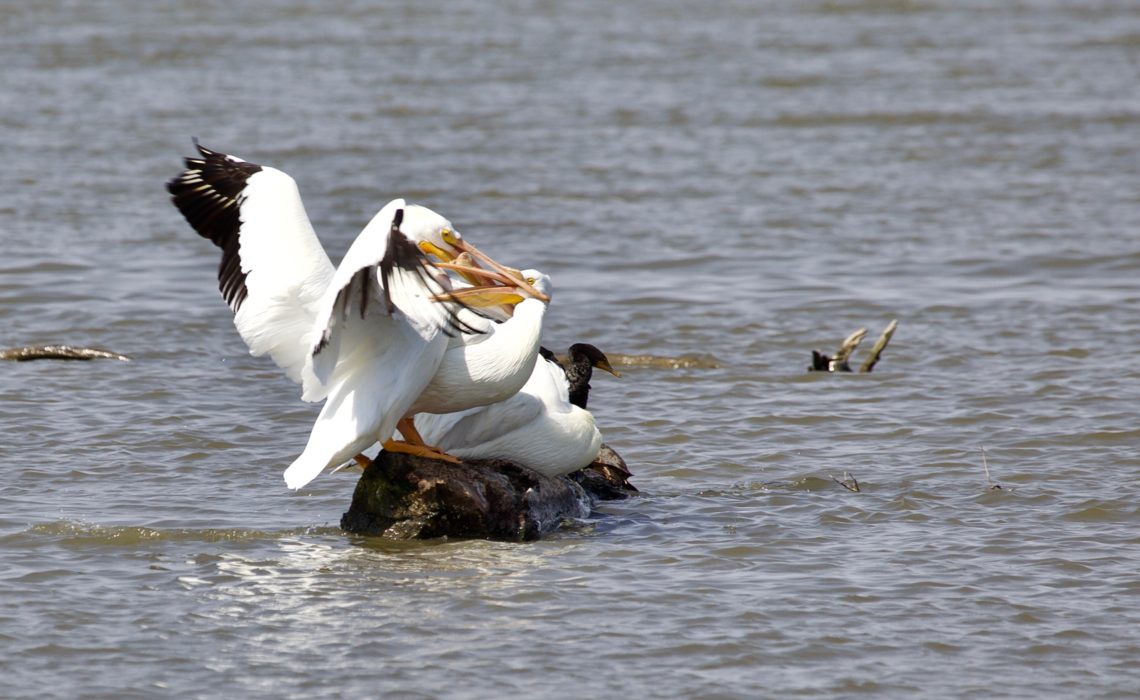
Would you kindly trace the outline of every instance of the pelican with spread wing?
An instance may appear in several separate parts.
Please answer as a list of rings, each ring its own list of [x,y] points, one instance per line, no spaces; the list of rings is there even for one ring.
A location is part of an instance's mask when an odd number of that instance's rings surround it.
[[[302,389],[302,399],[325,402],[303,453],[285,470],[286,485],[297,490],[327,467],[344,463],[378,440],[388,449],[437,456],[441,454],[423,444],[409,427],[401,444],[390,439],[403,419],[410,426],[412,408],[437,375],[449,349],[474,341],[456,340],[489,334],[486,327],[476,327],[470,306],[525,305],[524,298],[545,306],[550,297],[521,274],[494,261],[464,240],[445,218],[426,208],[395,199],[382,208],[356,239],[339,266],[334,269],[307,217],[294,180],[283,172],[197,146],[202,158],[186,158],[186,170],[166,185],[176,206],[195,230],[223,250],[218,276],[221,293],[234,314],[234,324],[253,355],[269,355]],[[529,375],[537,348],[518,343],[514,333],[496,330],[499,353],[524,355],[509,380],[521,386]],[[493,288],[455,289],[447,270],[456,270],[468,278],[500,282]],[[463,409],[500,400],[501,381],[486,392],[472,391]],[[497,325],[511,329],[541,322],[541,315],[527,312]],[[492,269],[429,261],[428,254],[449,262],[465,252]]]

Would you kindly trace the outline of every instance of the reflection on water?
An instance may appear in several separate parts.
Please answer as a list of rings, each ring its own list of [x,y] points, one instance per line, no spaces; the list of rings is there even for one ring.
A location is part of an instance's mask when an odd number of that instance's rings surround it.
[[[1127,696],[1136,690],[1137,427],[1140,374],[1126,356],[1138,337],[1135,53],[1140,17],[1129,5],[1011,6],[1005,3],[810,2],[775,7],[726,2],[695,9],[640,2],[588,7],[533,2],[368,4],[176,5],[119,1],[60,8],[37,2],[6,8],[0,51],[13,93],[0,103],[7,187],[0,192],[0,347],[67,343],[124,352],[132,363],[0,363],[0,632],[5,695],[14,698],[205,696],[613,697]],[[642,497],[615,504],[539,543],[394,543],[344,535],[336,528],[356,477],[326,475],[297,495],[282,487],[280,471],[301,449],[316,412],[272,366],[247,354],[216,291],[216,251],[187,229],[162,190],[194,137],[295,175],[314,224],[335,260],[384,201],[403,195],[445,213],[494,257],[550,272],[558,289],[543,335],[551,348],[592,341],[610,355],[695,357],[681,368],[641,362],[594,382],[591,406],[608,440],[632,466]],[[897,317],[901,326],[873,375],[806,374],[811,350]],[[1001,491],[987,489],[981,446]],[[833,482],[847,472],[859,481],[857,494]]]

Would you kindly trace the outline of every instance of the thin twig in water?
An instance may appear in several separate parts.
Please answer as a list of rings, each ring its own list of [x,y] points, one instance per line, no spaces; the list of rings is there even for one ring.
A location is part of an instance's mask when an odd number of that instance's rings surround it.
[[[1002,489],[1001,484],[996,482],[992,479],[988,465],[988,462],[984,446],[980,446],[980,450],[982,458],[987,484],[989,490],[998,490]]]
[[[861,490],[859,485],[854,476],[847,471],[844,471],[842,480],[838,479],[834,476],[829,474],[829,477],[836,483],[842,486],[846,489],[852,492],[860,492]]]

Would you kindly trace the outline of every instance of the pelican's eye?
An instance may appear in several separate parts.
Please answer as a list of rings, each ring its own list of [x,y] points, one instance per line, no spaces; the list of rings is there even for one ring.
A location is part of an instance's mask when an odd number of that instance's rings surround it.
[[[537,278],[533,277],[527,277],[525,281],[529,284],[533,286],[537,282]]]
[[[441,230],[440,234],[444,242],[451,246],[455,246],[459,239],[459,236],[456,232],[449,228],[445,228]]]

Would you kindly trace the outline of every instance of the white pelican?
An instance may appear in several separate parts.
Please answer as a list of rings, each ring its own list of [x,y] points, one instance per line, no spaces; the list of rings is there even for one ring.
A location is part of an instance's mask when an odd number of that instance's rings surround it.
[[[419,414],[414,421],[425,441],[459,457],[505,459],[551,477],[567,474],[590,465],[598,455],[603,440],[592,416],[587,410],[570,402],[570,385],[567,372],[545,351],[542,360],[537,362],[529,379],[519,392],[505,401],[480,408],[445,415]],[[607,371],[614,371],[599,350],[597,356],[583,354],[577,359]],[[588,374],[580,371],[577,375],[588,393]]]
[[[402,208],[389,204],[377,217],[393,216],[388,237],[378,237],[374,226],[365,229],[346,255],[321,302],[316,329],[320,333],[304,375],[306,397],[327,398],[303,452],[285,471],[286,484],[295,490],[308,483],[327,467],[339,466],[379,440],[385,449],[435,457],[443,455],[427,447],[411,427],[410,416],[426,407],[442,406],[448,410],[462,410],[501,399],[503,387],[514,392],[525,381],[528,353],[532,366],[538,346],[528,347],[524,342],[530,334],[540,333],[544,302],[534,297],[520,301],[514,316],[486,334],[492,351],[484,359],[495,371],[486,371],[455,361],[461,375],[453,385],[437,380],[452,343],[479,331],[459,319],[457,307],[432,299],[448,290],[446,275],[432,276],[419,251],[399,235]],[[423,397],[432,384],[442,384],[440,392],[447,400]],[[399,425],[407,426],[402,435],[411,445],[390,440]],[[506,370],[497,365],[500,355],[507,358]],[[528,301],[538,305],[538,311],[530,312]]]
[[[449,346],[449,337],[471,330],[457,315],[464,309],[451,302],[437,301],[451,290],[447,276],[427,262],[426,252],[448,260],[465,252],[489,264],[498,272],[470,269],[467,274],[498,278],[540,303],[550,299],[514,271],[499,265],[462,239],[446,219],[425,208],[394,199],[372,219],[334,271],[309,222],[293,179],[288,174],[197,146],[203,158],[185,159],[187,170],[166,185],[177,207],[196,231],[223,249],[218,286],[235,315],[236,327],[254,355],[268,354],[294,381],[302,384],[304,400],[326,400],[303,454],[285,471],[286,484],[299,489],[327,467],[346,461],[377,440],[396,450],[390,439],[398,423],[434,377]],[[458,297],[469,303],[498,303],[475,298],[478,291]]]

